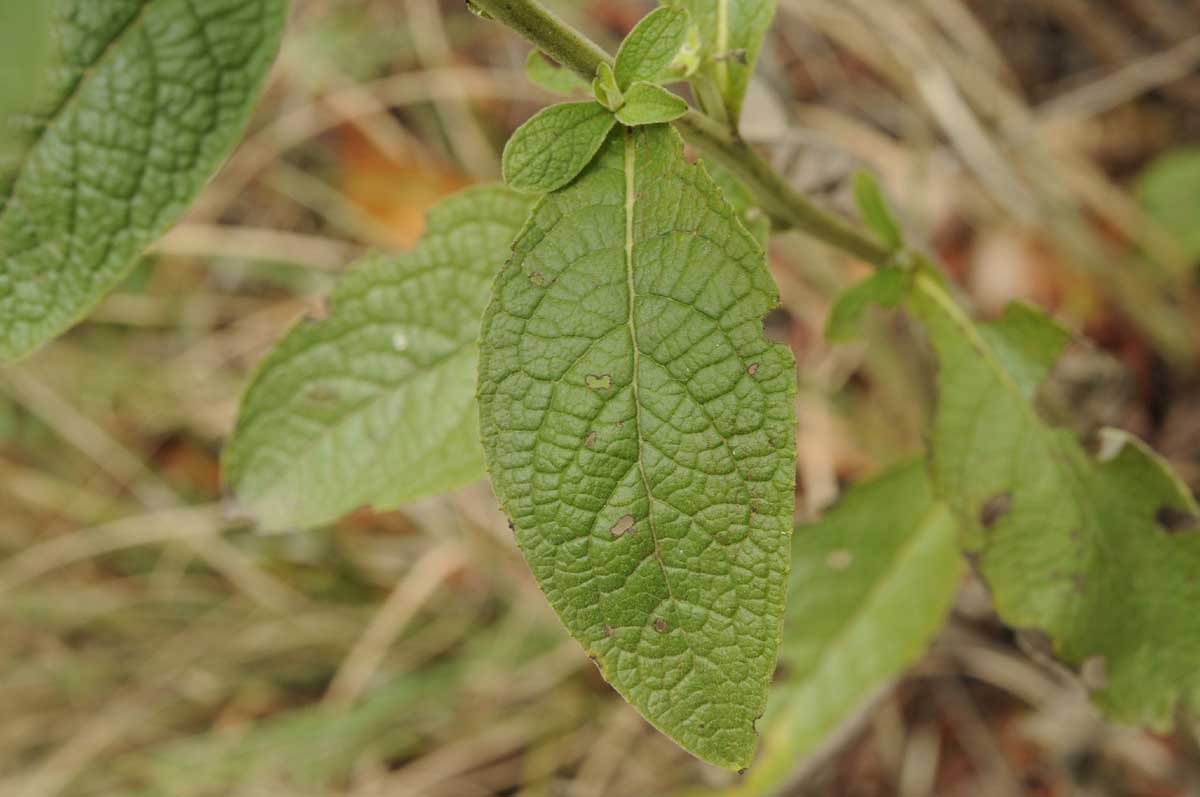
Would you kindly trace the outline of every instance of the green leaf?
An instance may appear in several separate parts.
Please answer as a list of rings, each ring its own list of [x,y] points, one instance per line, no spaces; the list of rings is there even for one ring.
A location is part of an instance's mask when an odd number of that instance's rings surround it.
[[[624,103],[623,93],[617,84],[612,67],[607,62],[601,62],[597,68],[597,73],[592,84],[592,93],[597,102],[610,111],[617,111]]]
[[[950,611],[963,569],[952,514],[933,496],[924,461],[915,461],[853,488],[821,521],[795,530],[789,596],[780,657],[781,674],[776,681],[765,719],[762,753],[735,793],[758,797],[777,792],[804,759],[840,726],[856,715],[890,680],[921,657]]]
[[[588,84],[573,71],[554,63],[539,50],[533,49],[527,59],[525,69],[526,75],[530,82],[552,93],[569,96],[588,92]]]
[[[569,184],[593,158],[616,122],[612,114],[596,101],[555,104],[542,110],[517,129],[506,145],[502,157],[502,165],[505,182],[513,189],[527,193],[548,193]]]
[[[898,267],[885,267],[847,289],[838,297],[827,320],[825,334],[828,342],[843,343],[854,339],[858,332],[862,317],[869,306],[877,304],[886,307],[895,307],[904,297],[909,282],[907,273]]]
[[[47,109],[33,126],[28,147],[0,176],[0,357],[20,357],[75,323],[131,270],[139,254],[177,219],[232,149],[244,127],[278,47],[287,8],[287,0],[54,0],[55,30],[62,62],[40,106]]]
[[[315,526],[365,504],[385,509],[469,483],[483,475],[473,388],[478,357],[475,339],[489,287],[533,202],[498,186],[469,189],[444,201],[429,213],[426,232],[413,252],[396,256],[373,255],[351,271],[333,293],[327,318],[301,320],[263,362],[243,401],[237,428],[224,456],[224,476],[239,501],[268,529]]]
[[[690,20],[687,10],[676,8],[660,8],[645,16],[626,37],[617,54],[614,71],[617,84],[622,91],[626,91],[638,81],[654,81],[670,66],[680,51],[688,35]]]
[[[681,138],[667,125],[616,129],[597,158],[570,187],[547,196],[536,206],[494,288],[482,328],[479,397],[484,450],[494,489],[514,525],[518,543],[549,601],[613,686],[647,719],[693,754],[735,770],[749,764],[756,742],[754,721],[763,711],[779,638],[788,569],[795,464],[794,363],[789,350],[763,340],[762,317],[779,302],[760,247],[735,217],[704,170],[685,161]]]
[[[11,157],[19,135],[20,122],[11,116],[30,112],[32,103],[47,79],[46,70],[50,56],[50,27],[52,23],[52,9],[49,3],[24,0],[0,0],[0,158]],[[0,173],[11,169],[0,163]]]
[[[706,67],[701,71],[716,83],[729,117],[735,124],[740,117],[743,100],[763,42],[776,10],[777,0],[664,0],[664,5],[689,10],[692,20],[699,28],[707,56]]]
[[[1178,241],[1186,257],[1200,263],[1200,147],[1175,149],[1159,157],[1139,176],[1136,187],[1138,200],[1147,213]]]
[[[711,161],[703,161],[704,167],[719,188],[726,202],[730,204],[739,220],[765,250],[767,246],[771,229],[770,217],[755,203],[754,196],[744,183],[719,164]]]
[[[688,106],[686,101],[664,88],[644,81],[638,81],[631,86],[625,95],[625,102],[616,112],[616,119],[626,126],[639,126],[653,124],[666,123],[678,118],[687,112]]]
[[[1009,625],[1042,629],[1053,639],[1058,655],[1069,664],[1103,672],[1106,677],[1094,697],[1118,721],[1168,727],[1177,707],[1195,710],[1200,689],[1200,537],[1200,516],[1191,497],[1160,459],[1124,435],[1108,433],[1110,443],[1100,460],[1090,457],[1067,431],[1046,427],[1029,401],[1070,337],[1031,308],[1017,307],[995,324],[976,326],[955,305],[937,281],[924,273],[917,277],[909,302],[926,327],[942,365],[938,378],[940,393],[933,434],[932,471],[936,490],[954,510],[1002,617]]]
[[[889,250],[898,250],[903,247],[903,235],[890,210],[879,186],[873,175],[865,171],[857,171],[853,178],[853,188],[856,204],[865,224]]]

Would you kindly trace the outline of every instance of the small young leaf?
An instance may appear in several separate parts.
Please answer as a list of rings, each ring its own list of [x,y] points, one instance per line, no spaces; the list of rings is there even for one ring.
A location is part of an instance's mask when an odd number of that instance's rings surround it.
[[[1164,230],[1173,235],[1187,257],[1200,265],[1200,148],[1190,147],[1171,151],[1156,159],[1139,177],[1137,183],[1137,197],[1143,208]]]
[[[624,103],[623,93],[617,83],[612,67],[607,62],[601,62],[597,69],[597,74],[592,83],[592,92],[597,102],[610,111],[617,111]]]
[[[903,235],[890,210],[879,186],[873,175],[865,171],[857,171],[853,178],[853,188],[856,204],[866,226],[878,237],[880,241],[891,250],[899,250],[903,245]]]
[[[688,9],[692,20],[699,28],[706,52],[706,66],[702,71],[714,81],[723,100],[729,117],[735,124],[740,117],[743,100],[763,42],[776,10],[777,0],[662,0],[665,6]]]
[[[736,770],[750,763],[778,644],[788,568],[795,465],[794,362],[788,349],[763,340],[762,317],[779,302],[760,247],[736,219],[703,169],[687,164],[679,135],[667,125],[615,129],[595,160],[571,186],[542,198],[497,280],[482,327],[479,394],[484,449],[495,492],[512,521],[517,540],[539,584],[571,633],[581,641],[611,684],[648,720],[698,757]]]
[[[1028,307],[1017,307],[995,324],[975,326],[949,298],[936,278],[918,273],[908,301],[925,326],[942,365],[938,377],[940,393],[932,440],[932,472],[935,488],[955,512],[1002,618],[1013,626],[1043,629],[1054,641],[1057,654],[1074,667],[1097,661],[1107,676],[1095,698],[1117,721],[1167,727],[1176,711],[1200,708],[1200,565],[1200,515],[1191,496],[1160,459],[1124,435],[1114,437],[1116,452],[1104,450],[1099,461],[1088,456],[1070,433],[1044,425],[1030,400],[1069,338],[1061,329]]]
[[[616,122],[611,112],[595,101],[556,104],[542,110],[517,129],[504,148],[502,163],[504,178],[509,187],[527,193],[546,193],[559,189],[573,180],[593,158]]]
[[[663,87],[643,81],[638,81],[631,86],[625,95],[625,102],[616,112],[617,120],[627,126],[639,126],[651,124],[666,123],[678,118],[687,112],[688,106],[686,101]]]
[[[762,753],[735,793],[753,797],[774,794],[814,749],[855,714],[890,680],[921,657],[951,608],[963,568],[952,514],[933,497],[924,461],[915,461],[853,488],[820,522],[795,529],[789,594],[780,659],[782,674],[775,683],[763,723]]]
[[[277,50],[288,5],[284,0],[58,0],[53,4],[59,64],[38,106],[44,109],[21,155],[0,166],[0,357],[21,357],[76,322],[129,272],[140,253],[184,211],[238,140]]]
[[[828,341],[836,343],[848,342],[856,336],[864,313],[869,306],[876,304],[886,307],[895,307],[904,297],[909,282],[907,273],[897,267],[886,267],[848,288],[837,299],[827,320],[825,334]]]
[[[321,321],[305,320],[297,324],[262,364],[244,399],[235,433],[224,454],[224,477],[238,498],[266,529],[318,526],[364,504],[386,509],[471,482],[483,475],[473,388],[478,354],[474,340],[489,287],[533,201],[497,186],[469,189],[441,203],[429,213],[426,232],[413,252],[397,256],[375,255],[351,270],[330,298],[329,315]]]
[[[584,94],[588,91],[588,84],[573,71],[554,63],[539,50],[533,49],[527,59],[525,69],[526,75],[530,82],[552,93],[568,96]]]
[[[660,8],[645,16],[626,37],[617,54],[614,71],[618,87],[623,91],[628,90],[637,81],[655,81],[675,59],[688,36],[690,19],[686,10],[679,8]]]

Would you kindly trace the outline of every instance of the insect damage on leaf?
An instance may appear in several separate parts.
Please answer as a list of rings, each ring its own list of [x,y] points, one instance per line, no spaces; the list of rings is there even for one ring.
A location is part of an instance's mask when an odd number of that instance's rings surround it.
[[[788,565],[794,478],[794,364],[788,349],[763,340],[762,317],[779,301],[760,246],[737,220],[702,167],[687,164],[678,135],[665,125],[615,129],[596,158],[573,183],[539,202],[495,285],[482,328],[479,388],[481,431],[494,489],[514,524],[519,545],[550,602],[617,690],[655,726],[704,759],[736,770],[750,762],[777,649]],[[535,270],[549,277],[542,287],[527,278]],[[587,445],[595,432],[604,445]]]
[[[1099,458],[1090,457],[1068,431],[1049,427],[1038,416],[1030,399],[1069,339],[1060,327],[1032,309],[1016,304],[996,323],[976,325],[951,301],[940,281],[928,273],[918,273],[907,300],[927,330],[940,361],[938,407],[933,430],[931,468],[936,490],[956,512],[967,547],[974,551],[1001,618],[1013,626],[1043,630],[1053,640],[1056,654],[1075,667],[1094,659],[1103,660],[1106,674],[1094,697],[1116,720],[1166,727],[1179,707],[1197,709],[1200,692],[1200,581],[1200,535],[1167,533],[1160,524],[1168,514],[1174,526],[1200,521],[1196,503],[1162,459],[1125,433],[1107,431]]]

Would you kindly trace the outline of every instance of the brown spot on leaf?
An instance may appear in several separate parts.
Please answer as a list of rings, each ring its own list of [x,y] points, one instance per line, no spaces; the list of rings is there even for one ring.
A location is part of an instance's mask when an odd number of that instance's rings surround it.
[[[668,629],[668,625],[667,621],[663,618],[659,617],[654,620],[653,626],[656,631],[660,633],[665,633]]]
[[[612,626],[608,624],[605,624],[604,627],[605,636],[610,639],[614,637],[615,632]]]
[[[598,433],[595,431],[590,431],[585,437],[583,441],[584,446],[590,449],[595,447],[598,440]]]
[[[991,528],[1010,511],[1012,504],[1012,493],[1004,492],[993,496],[985,502],[980,511],[980,523],[986,528]]]
[[[633,516],[628,514],[620,517],[610,528],[610,532],[613,537],[621,537],[634,528],[635,520]]]
[[[1155,514],[1155,519],[1158,524],[1165,532],[1172,534],[1196,530],[1200,527],[1200,518],[1190,512],[1173,507],[1165,505],[1159,508]]]
[[[592,374],[588,374],[585,378],[585,383],[586,387],[592,390],[607,390],[612,388],[613,382],[611,374],[604,374],[600,375]]]
[[[760,363],[753,363],[748,366],[747,370],[747,374],[752,377],[756,375],[760,367]]]
[[[535,287],[544,287],[547,283],[545,276],[539,272],[535,271],[529,274],[529,280]]]

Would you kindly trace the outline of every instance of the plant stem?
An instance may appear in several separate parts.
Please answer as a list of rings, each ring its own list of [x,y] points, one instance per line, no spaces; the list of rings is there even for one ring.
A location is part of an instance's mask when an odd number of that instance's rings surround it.
[[[752,192],[761,208],[769,214],[777,226],[796,229],[875,266],[885,266],[895,255],[885,246],[839,217],[822,209],[788,184],[763,157],[728,127],[695,110],[672,123],[688,143],[741,179]],[[470,6],[514,30],[552,59],[590,81],[602,61],[612,64],[612,58],[599,46],[534,0],[469,0]]]

